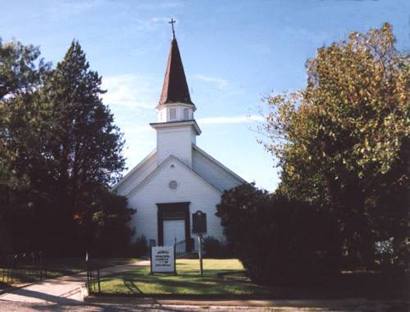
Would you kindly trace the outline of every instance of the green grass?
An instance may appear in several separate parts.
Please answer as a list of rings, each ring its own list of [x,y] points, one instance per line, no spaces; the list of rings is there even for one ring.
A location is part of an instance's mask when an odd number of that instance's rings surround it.
[[[204,259],[204,275],[200,277],[199,270],[199,260],[195,259],[177,259],[177,275],[169,274],[158,274],[150,275],[150,267],[141,267],[129,272],[103,278],[101,284],[101,289],[103,294],[142,295],[219,295],[223,296],[236,295],[264,295],[269,294],[269,290],[253,283],[245,276],[245,272],[241,263],[235,259]]]

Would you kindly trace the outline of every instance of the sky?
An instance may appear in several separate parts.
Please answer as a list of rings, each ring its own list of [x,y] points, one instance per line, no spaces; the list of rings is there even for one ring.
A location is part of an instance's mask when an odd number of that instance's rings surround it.
[[[401,50],[410,50],[410,1],[404,0],[341,0],[327,1],[311,0],[243,1],[239,0],[225,1],[210,0],[198,1],[166,0],[162,1],[88,0],[12,0],[0,0],[0,37],[3,41],[16,40],[40,47],[44,59],[55,64],[61,60],[73,39],[79,40],[86,54],[91,67],[103,77],[103,86],[107,91],[103,99],[114,114],[115,122],[124,134],[126,141],[124,153],[130,170],[156,146],[155,132],[148,124],[157,120],[155,109],[159,99],[172,34],[168,21],[172,17],[177,21],[175,29],[192,99],[197,108],[195,117],[203,133],[197,139],[197,145],[249,182],[255,182],[257,186],[273,191],[280,181],[280,171],[275,160],[257,141],[261,136],[256,129],[262,118],[260,111],[263,107],[262,99],[271,94],[303,88],[306,82],[305,61],[314,56],[318,48],[347,38],[349,32],[356,31],[366,32],[369,28],[379,27],[385,22],[391,23],[397,39],[397,47]]]

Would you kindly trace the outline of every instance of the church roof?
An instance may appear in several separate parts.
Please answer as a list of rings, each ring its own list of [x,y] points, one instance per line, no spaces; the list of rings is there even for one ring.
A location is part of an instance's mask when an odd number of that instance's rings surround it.
[[[171,48],[169,53],[167,66],[164,79],[159,105],[162,105],[172,103],[178,103],[193,104],[191,100],[187,82],[181,58],[176,38],[174,37],[171,43]]]
[[[173,155],[170,155],[165,159],[151,172],[140,182],[131,189],[126,193],[119,193],[128,197],[138,189],[142,186],[148,183],[153,179],[163,170],[168,167],[169,162],[175,162],[181,165],[181,168],[191,173],[195,177],[207,185],[211,188],[219,193],[224,192],[221,190],[196,172],[185,163],[178,158]]]

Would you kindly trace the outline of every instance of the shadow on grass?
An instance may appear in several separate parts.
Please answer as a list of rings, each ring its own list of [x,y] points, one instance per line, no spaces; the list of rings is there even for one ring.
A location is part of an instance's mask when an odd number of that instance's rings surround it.
[[[104,277],[101,283],[103,295],[116,295],[160,297],[182,297],[223,298],[276,299],[340,299],[358,297],[373,299],[401,299],[405,297],[406,287],[403,282],[405,278],[397,279],[390,275],[376,274],[341,274],[330,277],[321,277],[317,282],[301,276],[296,284],[289,281],[285,283],[279,281],[273,286],[262,285],[252,282],[243,270],[233,261],[222,262],[218,261],[208,261],[203,276],[199,276],[199,268],[193,260],[183,260],[177,263],[177,274],[150,274],[149,266],[138,267],[131,271]]]
[[[134,271],[105,277],[102,282],[102,290],[103,294],[111,294],[109,293],[119,294],[124,293],[130,295],[148,296],[165,294],[166,295],[203,295],[207,296],[220,295],[253,295],[251,294],[265,295],[269,294],[269,290],[252,283],[245,277],[241,280],[230,280],[219,277],[217,273],[221,273],[221,270],[208,270],[204,276],[200,276],[198,272],[184,272],[176,275],[162,274],[149,274],[148,269],[142,268]],[[114,281],[114,291],[112,285],[108,285]],[[239,272],[235,271],[236,275]]]
[[[288,285],[266,286],[255,284],[249,280],[243,271],[231,270],[207,270],[202,278],[196,271],[186,271],[176,275],[160,274],[150,275],[148,269],[140,268],[132,272],[127,272],[116,276],[106,277],[106,281],[118,280],[129,286],[122,290],[117,287],[116,295],[124,294],[142,296],[170,297],[174,296],[213,297],[236,298],[240,297],[278,299],[339,299],[357,297],[367,298],[372,300],[387,299],[402,299],[407,297],[407,288],[402,279],[388,282],[381,274],[362,275],[364,274],[342,275],[332,280],[324,280],[320,283],[303,283],[303,285]],[[111,295],[110,286],[103,281],[102,286],[103,295]]]
[[[133,294],[138,294],[140,295],[144,293],[136,286],[136,285],[133,280],[125,279],[123,279],[123,283],[126,288]]]

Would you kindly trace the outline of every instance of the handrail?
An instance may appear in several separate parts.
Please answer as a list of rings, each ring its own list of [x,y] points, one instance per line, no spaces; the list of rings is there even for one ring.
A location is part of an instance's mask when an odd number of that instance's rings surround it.
[[[177,256],[180,256],[188,254],[192,252],[193,250],[193,240],[191,239],[188,240],[184,240],[177,242],[174,244],[176,257]]]

